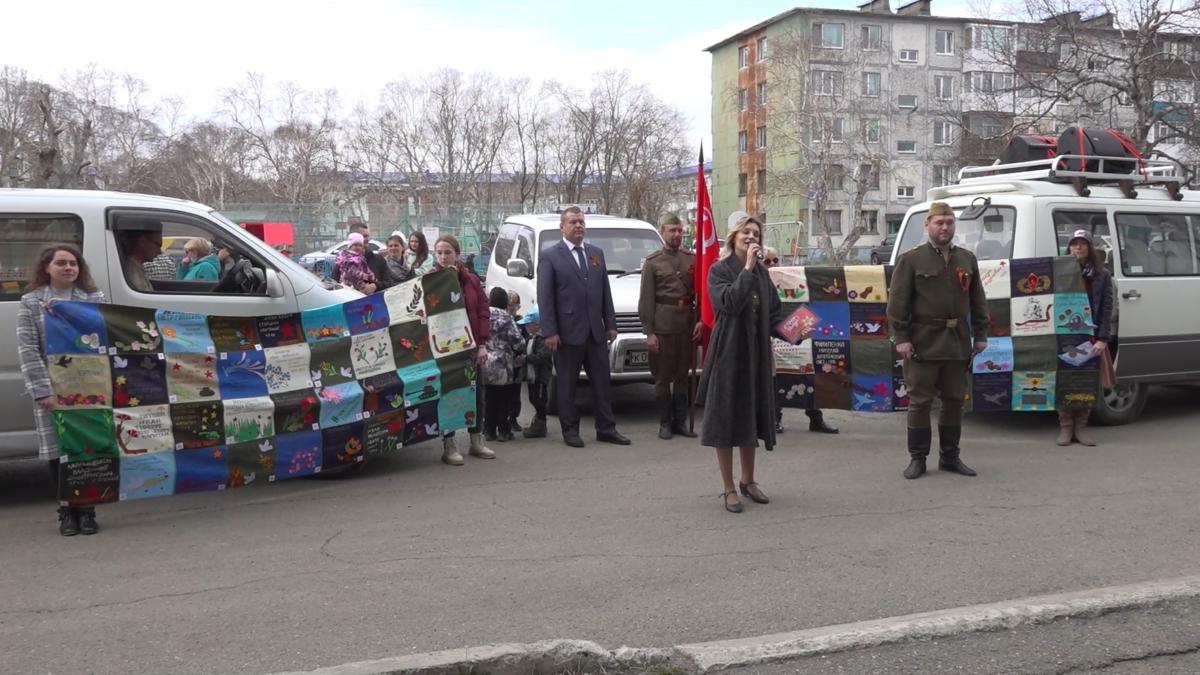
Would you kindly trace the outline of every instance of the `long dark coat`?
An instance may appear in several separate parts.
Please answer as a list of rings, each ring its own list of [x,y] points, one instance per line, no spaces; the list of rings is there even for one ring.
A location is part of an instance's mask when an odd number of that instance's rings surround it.
[[[708,292],[716,318],[698,389],[698,402],[705,407],[701,431],[701,444],[710,447],[757,447],[760,439],[767,450],[773,450],[775,443],[775,405],[771,330],[781,317],[781,302],[767,270],[759,264],[750,272],[732,255],[712,265],[708,278]],[[756,289],[760,300],[756,340],[757,344],[757,394],[755,398],[750,374],[752,293]],[[756,397],[757,410],[749,408]]]

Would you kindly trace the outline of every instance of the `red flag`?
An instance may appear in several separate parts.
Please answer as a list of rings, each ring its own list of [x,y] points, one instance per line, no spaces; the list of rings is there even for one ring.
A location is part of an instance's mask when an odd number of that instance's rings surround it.
[[[717,262],[719,257],[719,244],[708,191],[705,180],[703,148],[701,147],[699,160],[696,217],[696,255],[697,259],[695,285],[701,320],[706,326],[702,353],[707,352],[708,340],[715,323],[715,316],[707,290],[707,280],[711,266]]]

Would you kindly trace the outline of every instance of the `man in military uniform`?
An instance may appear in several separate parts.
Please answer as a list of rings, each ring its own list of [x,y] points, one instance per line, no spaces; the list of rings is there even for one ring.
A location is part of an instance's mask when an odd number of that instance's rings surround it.
[[[681,249],[683,229],[680,219],[674,214],[668,213],[660,220],[660,232],[664,241],[663,250],[649,255],[643,264],[638,312],[648,343],[650,369],[655,381],[656,400],[660,416],[660,438],[665,440],[677,435],[692,438],[696,437],[687,424],[689,397],[689,377],[697,342],[702,334],[702,325],[697,319],[694,284],[695,255]]]
[[[931,446],[930,407],[936,391],[942,404],[938,420],[940,452],[939,469],[973,477],[977,473],[961,462],[959,444],[968,373],[973,356],[986,348],[987,304],[976,257],[970,251],[953,245],[956,218],[946,202],[934,202],[925,221],[927,241],[899,256],[893,273],[887,308],[891,338],[903,360],[903,372],[909,396],[907,419],[910,464],[903,474],[906,479],[918,479],[926,470],[926,460]],[[969,312],[972,326],[966,325]]]

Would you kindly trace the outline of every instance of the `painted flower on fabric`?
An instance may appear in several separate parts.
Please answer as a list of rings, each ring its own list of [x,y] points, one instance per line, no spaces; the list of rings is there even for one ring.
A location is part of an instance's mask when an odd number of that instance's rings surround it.
[[[89,335],[84,335],[80,337],[80,342],[86,346],[94,349],[99,347],[99,337],[97,333],[93,333]]]

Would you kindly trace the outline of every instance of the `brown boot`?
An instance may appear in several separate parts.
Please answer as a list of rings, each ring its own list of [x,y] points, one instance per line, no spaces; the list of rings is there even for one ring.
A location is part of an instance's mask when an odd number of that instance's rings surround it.
[[[1074,437],[1082,446],[1092,447],[1096,446],[1096,442],[1092,439],[1086,430],[1087,422],[1090,414],[1090,410],[1081,410],[1075,412],[1074,429]]]
[[[1058,446],[1068,446],[1071,444],[1075,428],[1076,411],[1058,411],[1060,431],[1056,442]]]

